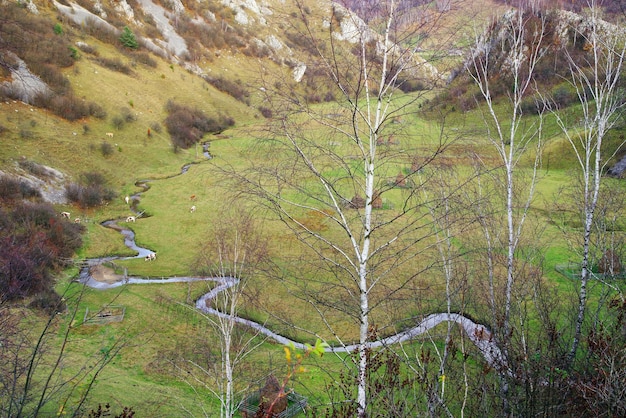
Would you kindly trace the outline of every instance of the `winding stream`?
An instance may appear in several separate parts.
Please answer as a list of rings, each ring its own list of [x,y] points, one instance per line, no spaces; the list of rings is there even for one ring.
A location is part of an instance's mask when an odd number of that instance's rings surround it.
[[[121,233],[124,238],[124,244],[138,254],[130,257],[111,257],[88,259],[85,266],[81,269],[78,281],[90,287],[98,289],[108,289],[126,285],[205,281],[211,281],[217,283],[215,287],[198,299],[195,303],[196,308],[204,313],[223,318],[230,318],[230,315],[210,307],[212,300],[223,291],[239,283],[238,279],[230,277],[221,278],[217,277],[174,277],[159,279],[153,279],[134,276],[127,276],[124,280],[113,283],[105,283],[94,279],[90,272],[92,267],[109,261],[137,258],[144,258],[150,254],[155,254],[149,249],[136,246],[134,231],[121,226],[114,219],[101,223],[105,227],[111,228]],[[454,313],[435,313],[424,317],[418,325],[388,337],[367,343],[368,348],[377,348],[406,342],[426,333],[443,322],[453,322],[459,325],[465,332],[467,336],[479,350],[487,363],[492,367],[501,372],[511,373],[506,363],[506,359],[494,340],[490,331],[483,325],[477,323],[462,315]],[[261,324],[251,320],[236,316],[232,320],[238,323],[249,327],[283,345],[293,344],[297,349],[305,350],[305,344],[291,340],[286,337],[276,333]],[[325,352],[352,352],[358,349],[359,344],[352,344],[335,347],[327,347]],[[137,183],[146,192],[149,187],[146,180]],[[133,196],[133,203],[132,208],[136,211],[136,204],[139,199],[140,193]],[[182,168],[181,174],[187,173],[188,165]]]

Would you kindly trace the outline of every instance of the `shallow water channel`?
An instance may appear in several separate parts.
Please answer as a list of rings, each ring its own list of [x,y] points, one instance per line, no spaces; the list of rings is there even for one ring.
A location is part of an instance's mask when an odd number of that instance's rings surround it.
[[[145,258],[151,254],[155,254],[153,250],[137,246],[135,239],[135,233],[131,230],[119,225],[117,220],[109,220],[101,223],[102,226],[116,230],[123,236],[125,245],[137,253],[135,256],[125,257],[112,256],[87,260],[79,275],[79,282],[96,289],[108,289],[128,285],[151,284],[162,284],[180,282],[211,281],[218,284],[195,302],[195,307],[203,313],[222,318],[231,318],[235,322],[249,327],[261,334],[281,344],[293,344],[297,349],[305,350],[305,344],[291,340],[270,330],[263,325],[254,321],[221,312],[211,307],[211,301],[222,292],[239,283],[238,279],[230,277],[172,277],[155,279],[124,275],[124,279],[116,282],[110,283],[99,281],[92,277],[91,269],[95,266],[111,261],[138,258]],[[466,335],[478,348],[489,365],[501,371],[510,373],[505,358],[494,339],[490,331],[483,325],[474,322],[470,319],[460,314],[443,312],[430,314],[422,319],[416,326],[380,340],[368,342],[368,348],[377,348],[407,342],[429,332],[430,330],[443,322],[453,322],[464,329]],[[334,347],[327,347],[326,352],[352,352],[358,349],[358,343]],[[131,208],[136,212],[136,204],[139,200],[141,193],[132,196]],[[149,190],[148,180],[135,183],[143,189],[143,194]],[[187,173],[188,166],[184,166],[180,174]]]

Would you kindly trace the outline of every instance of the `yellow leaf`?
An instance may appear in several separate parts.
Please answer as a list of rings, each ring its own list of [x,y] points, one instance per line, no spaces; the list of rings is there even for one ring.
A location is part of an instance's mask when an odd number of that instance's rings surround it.
[[[284,346],[285,355],[287,362],[291,362],[291,351],[288,346]]]

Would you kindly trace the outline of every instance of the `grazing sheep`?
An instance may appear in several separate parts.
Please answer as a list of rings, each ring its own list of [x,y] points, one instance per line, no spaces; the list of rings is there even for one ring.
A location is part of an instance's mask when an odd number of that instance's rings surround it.
[[[128,216],[126,219],[127,224],[129,222],[134,222],[136,221],[136,217],[134,216]]]
[[[107,132],[106,135],[107,137],[111,137],[111,138],[115,135],[111,132]]]
[[[194,204],[192,207],[191,205],[190,212],[193,213],[196,211],[196,207]]]
[[[74,221],[74,223],[78,223],[77,224],[81,223],[81,219],[79,218],[75,218]]]
[[[127,194],[124,199],[127,205],[129,204],[130,198]]]
[[[152,253],[148,254],[145,258],[145,261],[152,261],[156,260],[156,253]]]
[[[70,218],[70,212],[61,212],[60,214],[62,218],[65,218],[69,220]]]

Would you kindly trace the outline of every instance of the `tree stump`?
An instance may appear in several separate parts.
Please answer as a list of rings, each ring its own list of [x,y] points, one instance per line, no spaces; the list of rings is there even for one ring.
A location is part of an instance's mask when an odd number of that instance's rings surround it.
[[[259,407],[255,417],[262,418],[268,416],[273,416],[279,414],[287,409],[287,396],[281,391],[281,386],[274,375],[271,375],[267,377],[265,386],[260,390],[259,397]]]

